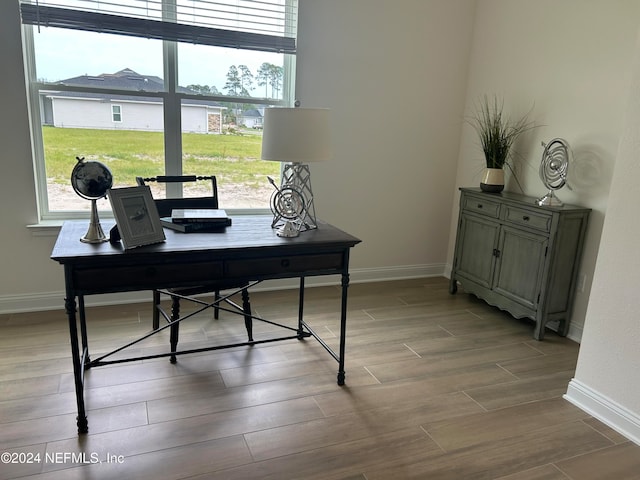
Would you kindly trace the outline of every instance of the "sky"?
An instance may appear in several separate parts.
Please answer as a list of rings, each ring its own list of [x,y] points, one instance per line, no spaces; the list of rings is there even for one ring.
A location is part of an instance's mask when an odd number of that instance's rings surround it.
[[[142,75],[163,77],[162,56],[162,41],[107,34],[41,27],[39,32],[34,26],[34,41],[36,49],[36,67],[38,80],[56,81],[83,75],[96,76],[105,73],[114,73],[125,68],[131,69]],[[231,65],[246,65],[255,76],[261,64],[265,62],[282,65],[282,55],[262,52],[187,44],[180,43],[178,48],[179,68],[179,85],[184,86],[194,84],[216,86],[221,92],[226,82],[226,75]],[[254,96],[262,96],[260,91],[256,90]]]

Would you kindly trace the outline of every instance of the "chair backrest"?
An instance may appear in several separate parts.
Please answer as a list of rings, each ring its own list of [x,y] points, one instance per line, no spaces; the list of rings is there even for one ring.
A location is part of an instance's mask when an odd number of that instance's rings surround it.
[[[155,203],[160,217],[170,217],[173,209],[181,208],[202,209],[218,209],[218,197],[216,176],[210,176],[182,175],[184,176],[159,176],[146,178],[140,177],[136,177],[136,181],[137,185],[142,186],[150,182],[165,183],[184,183],[202,181],[211,181],[211,196],[204,196],[177,198],[155,199]]]

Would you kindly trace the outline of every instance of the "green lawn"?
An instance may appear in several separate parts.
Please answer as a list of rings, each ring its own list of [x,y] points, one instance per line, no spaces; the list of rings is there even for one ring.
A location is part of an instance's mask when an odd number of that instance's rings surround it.
[[[44,126],[43,135],[48,183],[67,184],[77,156],[99,161],[108,166],[114,177],[114,184],[134,185],[136,176],[152,176],[164,173],[164,156],[163,133],[159,132],[60,128]],[[260,160],[261,134],[256,132],[248,132],[242,135],[225,135],[183,134],[183,173],[188,174],[214,174],[227,183],[244,184],[248,187],[263,184],[267,175],[279,177],[280,163]]]

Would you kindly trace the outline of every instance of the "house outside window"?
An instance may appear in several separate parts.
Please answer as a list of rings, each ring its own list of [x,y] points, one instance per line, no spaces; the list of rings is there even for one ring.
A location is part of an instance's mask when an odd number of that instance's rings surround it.
[[[260,160],[262,114],[268,106],[290,106],[293,102],[295,63],[295,49],[257,45],[229,46],[225,44],[227,29],[235,37],[241,31],[260,40],[283,36],[295,40],[298,0],[268,0],[258,2],[275,24],[263,26],[265,13],[254,10],[254,2],[243,0],[144,0],[145,8],[131,14],[131,0],[109,2],[66,0],[68,7],[54,8],[51,14],[65,16],[67,10],[73,10],[75,28],[65,28],[64,21],[50,21],[44,8],[59,1],[39,0],[38,4],[22,0],[24,47],[30,95],[30,111],[33,131],[35,164],[41,220],[87,217],[91,203],[79,197],[70,186],[69,177],[78,157],[102,162],[113,172],[115,188],[135,185],[135,176],[197,174],[217,176],[221,207],[239,213],[243,211],[268,211],[272,188],[266,176],[279,177],[280,163]],[[180,27],[177,41],[129,32],[106,34],[99,22],[103,13],[112,18],[127,18],[122,23],[126,29],[131,16],[145,21],[172,18],[182,27],[181,21],[197,23],[196,27],[211,29],[202,43],[196,40],[183,41]],[[164,191],[153,186],[153,197],[199,195],[199,191]],[[108,199],[98,201],[99,210],[110,211]],[[76,29],[78,14],[81,21],[87,21],[86,28]]]
[[[112,121],[118,123],[122,122],[122,115],[121,108],[123,108],[119,105],[113,105],[111,106],[112,114]]]

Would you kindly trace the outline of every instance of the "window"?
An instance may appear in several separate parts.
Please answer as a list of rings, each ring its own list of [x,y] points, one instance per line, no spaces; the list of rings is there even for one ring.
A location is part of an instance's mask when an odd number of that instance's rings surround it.
[[[121,106],[119,105],[113,105],[111,106],[112,112],[112,121],[118,123],[122,122],[122,117]]]
[[[66,218],[90,209],[90,203],[75,194],[68,179],[78,157],[100,161],[112,170],[115,187],[135,185],[135,176],[194,174],[216,174],[223,209],[268,209],[272,188],[266,176],[279,176],[280,163],[259,160],[264,107],[292,105],[294,83],[297,0],[114,0],[108,3],[94,0],[22,0],[21,7],[24,26],[24,48],[29,82],[36,174],[42,219]],[[99,200],[99,209],[110,210],[108,200]],[[198,192],[169,192],[188,196]],[[157,190],[153,197],[161,197],[167,193]]]

